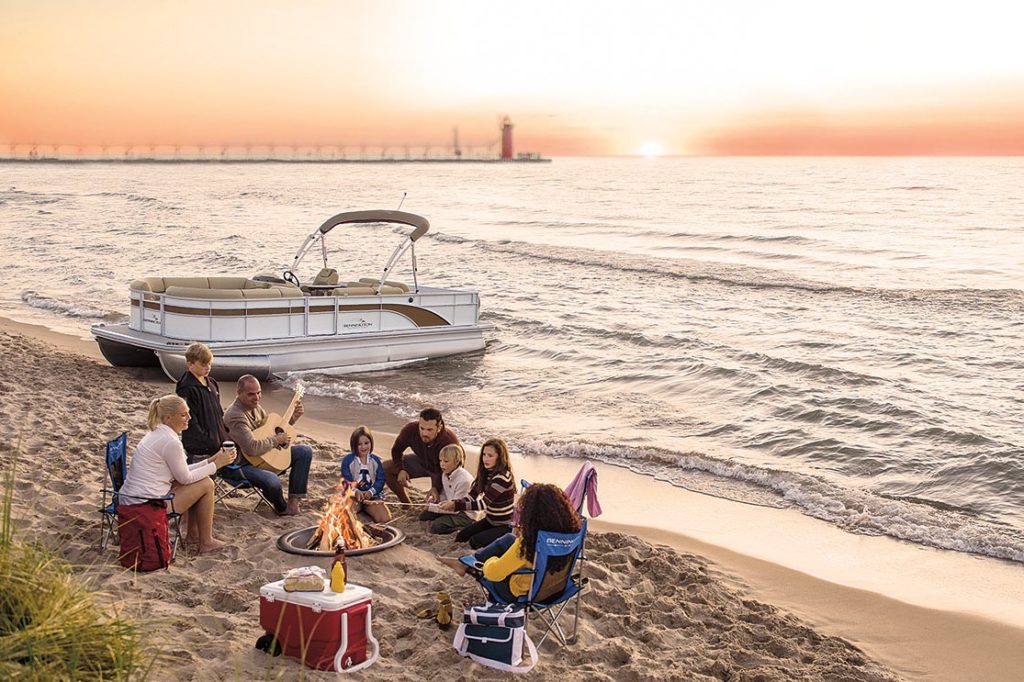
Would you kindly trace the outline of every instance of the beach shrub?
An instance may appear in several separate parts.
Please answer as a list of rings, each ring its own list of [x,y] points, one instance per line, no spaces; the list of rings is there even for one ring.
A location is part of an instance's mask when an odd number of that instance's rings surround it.
[[[140,626],[117,613],[116,609],[100,606],[96,597],[64,561],[44,547],[19,541],[15,536],[11,515],[14,477],[13,468],[5,473],[2,513],[0,519],[0,680],[143,680],[149,673],[149,660],[142,652]]]

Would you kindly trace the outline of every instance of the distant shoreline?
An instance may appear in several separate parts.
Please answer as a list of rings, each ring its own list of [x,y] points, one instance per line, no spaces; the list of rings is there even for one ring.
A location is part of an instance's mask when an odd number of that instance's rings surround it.
[[[70,159],[46,158],[25,159],[21,158],[0,158],[0,163],[33,164],[71,164],[94,163],[138,164],[235,164],[258,163],[303,164],[432,164],[440,163],[451,164],[509,164],[532,163],[552,163],[552,158],[540,157],[519,158],[508,160],[493,158],[466,158],[444,157],[442,158],[361,158],[331,159],[231,158],[188,158],[172,159],[150,158],[92,158]]]

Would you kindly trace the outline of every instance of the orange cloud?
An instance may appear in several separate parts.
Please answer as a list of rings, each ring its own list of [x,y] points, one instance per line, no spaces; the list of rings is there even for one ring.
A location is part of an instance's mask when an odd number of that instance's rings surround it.
[[[978,103],[956,106],[880,108],[839,111],[797,111],[762,113],[738,117],[735,122],[694,136],[688,146],[696,153],[707,155],[833,155],[897,156],[908,155],[995,156],[1024,155],[1024,102]]]

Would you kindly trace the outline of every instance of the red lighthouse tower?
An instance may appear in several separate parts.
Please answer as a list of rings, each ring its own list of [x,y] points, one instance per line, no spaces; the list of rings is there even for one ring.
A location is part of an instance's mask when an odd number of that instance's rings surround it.
[[[502,133],[501,144],[501,161],[509,161],[513,160],[513,145],[512,134],[513,126],[508,115],[503,118],[501,129]]]

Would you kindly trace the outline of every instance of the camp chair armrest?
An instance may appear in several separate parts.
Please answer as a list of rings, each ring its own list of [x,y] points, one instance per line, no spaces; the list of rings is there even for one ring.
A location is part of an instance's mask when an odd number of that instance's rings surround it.
[[[173,499],[174,501],[174,493],[169,493],[163,496],[150,499],[160,501],[169,502],[169,514],[175,514],[179,513],[174,508]]]

